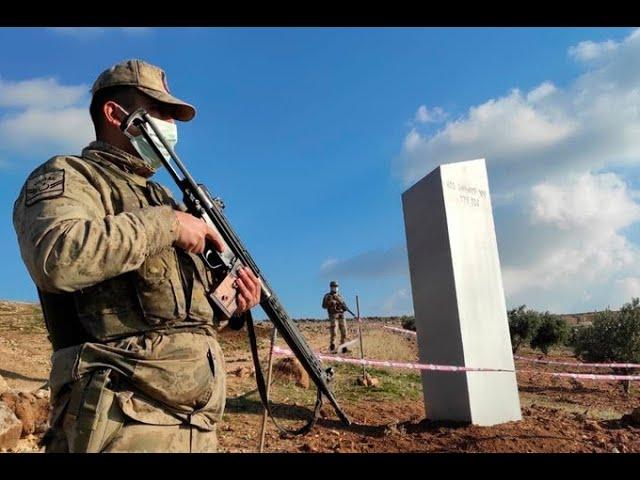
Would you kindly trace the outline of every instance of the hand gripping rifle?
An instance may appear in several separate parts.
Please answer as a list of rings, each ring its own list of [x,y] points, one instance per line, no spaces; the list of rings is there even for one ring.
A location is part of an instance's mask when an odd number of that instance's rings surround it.
[[[357,318],[356,316],[349,308],[346,304],[346,303],[343,302],[342,304],[342,308],[344,308],[344,310],[348,312],[355,318]]]
[[[158,156],[184,195],[184,202],[189,213],[203,220],[218,233],[225,247],[224,251],[220,253],[208,243],[201,257],[214,276],[217,287],[208,295],[217,309],[230,319],[229,323],[232,328],[240,329],[246,321],[255,370],[257,387],[263,404],[278,429],[286,434],[303,434],[311,430],[319,415],[323,394],[331,402],[338,416],[345,425],[350,425],[351,421],[338,403],[329,385],[334,372],[332,368],[324,369],[319,361],[263,276],[252,258],[222,212],[224,205],[219,198],[213,198],[204,185],[197,184],[175,152],[162,135],[145,109],[138,109],[129,115],[121,124],[121,129],[129,139],[133,135],[129,130],[133,127],[137,128]],[[304,426],[297,430],[287,430],[279,425],[272,414],[266,394],[266,386],[259,360],[256,339],[251,312],[248,311],[240,317],[234,315],[237,308],[235,301],[236,296],[235,285],[238,270],[244,266],[249,267],[261,282],[261,297],[260,306],[277,329],[317,387],[317,397],[313,415]],[[168,159],[154,139],[154,135],[169,155]]]
[[[346,303],[346,302],[338,300],[340,306],[343,310],[343,312],[345,311],[350,313],[354,318],[357,318],[355,314],[350,310]]]

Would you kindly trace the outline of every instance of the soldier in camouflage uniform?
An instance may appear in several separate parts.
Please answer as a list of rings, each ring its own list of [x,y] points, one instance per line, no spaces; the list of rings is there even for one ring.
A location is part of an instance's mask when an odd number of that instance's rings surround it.
[[[212,278],[199,256],[208,241],[219,250],[223,248],[218,235],[204,221],[186,213],[184,206],[173,199],[168,189],[150,180],[158,167],[158,160],[124,136],[119,127],[127,114],[142,106],[178,139],[174,120],[189,121],[196,115],[194,107],[170,95],[164,71],[141,60],[128,60],[103,72],[93,85],[90,111],[97,136],[79,155],[55,156],[31,172],[14,205],[13,220],[23,260],[37,288],[53,350],[50,382],[52,403],[51,426],[45,441],[47,452],[211,452],[217,449],[216,425],[221,419],[225,405],[225,363],[216,335],[217,318],[207,295],[212,289]],[[237,282],[239,314],[259,303],[260,281],[246,268]]]
[[[330,281],[330,291],[324,295],[322,303],[322,308],[327,310],[330,323],[330,351],[335,352],[336,348],[335,341],[338,325],[340,330],[340,344],[345,343],[347,334],[346,321],[344,317],[344,313],[346,310],[346,303],[343,298],[338,292],[339,284],[335,281]],[[343,351],[348,352],[348,350],[345,346]]]

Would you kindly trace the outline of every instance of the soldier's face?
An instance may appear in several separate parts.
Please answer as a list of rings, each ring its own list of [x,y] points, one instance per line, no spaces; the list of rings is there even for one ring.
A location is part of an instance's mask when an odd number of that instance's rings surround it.
[[[169,105],[158,101],[139,92],[134,98],[130,105],[121,105],[115,102],[106,102],[109,103],[115,103],[119,112],[125,116],[140,108],[144,108],[150,116],[172,123],[175,123],[173,108]]]
[[[165,104],[158,102],[156,102],[146,107],[147,111],[152,117],[160,119],[171,123],[175,123],[175,119],[173,117],[173,113],[171,109]]]
[[[175,124],[175,120],[173,116],[173,110],[170,105],[158,101],[150,97],[139,95],[136,103],[139,103],[131,110],[133,111],[139,108],[144,108],[148,112],[150,116]]]
[[[150,97],[140,94],[139,94],[128,108],[127,108],[112,101],[107,103],[115,104],[115,108],[114,112],[119,112],[117,117],[120,123],[132,112],[140,108],[144,108],[152,117],[172,123],[176,123],[173,114],[173,109],[168,105],[155,100]],[[137,127],[131,126],[128,131],[135,136],[141,134]],[[118,123],[116,127],[120,127]]]

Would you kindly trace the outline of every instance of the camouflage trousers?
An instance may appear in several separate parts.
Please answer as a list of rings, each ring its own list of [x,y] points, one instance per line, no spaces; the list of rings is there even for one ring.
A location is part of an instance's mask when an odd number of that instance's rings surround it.
[[[340,340],[339,344],[345,343],[347,335],[346,322],[343,314],[329,314],[330,326],[330,341],[331,345],[338,346],[335,342],[336,337],[338,328],[339,326],[340,332]]]
[[[73,394],[61,418],[47,434],[46,453],[68,453],[72,452],[107,453],[132,452],[139,453],[212,453],[217,451],[217,436],[215,424],[206,430],[187,423],[178,421],[172,424],[159,424],[143,423],[127,416],[119,405],[114,399],[111,391],[103,387],[98,395],[91,381],[81,386],[84,404],[79,412],[73,405]],[[95,379],[99,374],[89,377]]]
[[[126,421],[123,425],[117,428],[114,438],[105,445],[100,452],[107,453],[212,453],[217,451],[217,434],[215,429],[211,431],[205,431],[190,425],[153,425],[132,421]],[[69,453],[68,437],[63,428],[56,430],[46,448],[46,453]]]
[[[139,422],[126,416],[116,403],[109,404],[101,403],[95,409],[95,416],[99,421],[94,420],[88,426],[82,417],[78,417],[67,411],[64,415],[61,422],[49,432],[50,438],[46,447],[46,453],[67,453],[75,451],[86,452],[116,453],[121,452],[152,453],[212,453],[218,450],[218,438],[215,425],[212,430],[206,430],[184,423],[173,425],[156,425]]]
[[[87,343],[78,348],[72,347],[55,352],[52,358],[52,411],[50,415],[51,428],[45,437],[46,452],[89,452],[215,452],[217,448],[217,424],[222,418],[226,397],[225,369],[223,355],[218,343],[214,338],[191,332],[183,332],[165,336],[146,334],[135,338],[142,344],[153,344],[153,350],[147,349],[143,358],[135,349],[124,350],[111,345]]]

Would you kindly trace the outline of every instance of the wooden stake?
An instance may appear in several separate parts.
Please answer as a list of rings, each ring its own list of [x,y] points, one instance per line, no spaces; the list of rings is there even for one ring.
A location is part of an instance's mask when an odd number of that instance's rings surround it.
[[[272,369],[273,361],[273,352],[277,335],[277,330],[274,324],[272,329],[271,342],[270,352],[269,356],[267,377],[266,384],[266,400],[269,401],[269,394],[270,390]],[[259,447],[259,453],[263,453],[268,413],[266,408],[264,408],[263,415],[261,433]]]
[[[357,294],[356,297],[356,309],[359,334],[360,345],[361,357],[362,361],[364,358],[363,342],[362,335],[361,322],[359,306],[359,298]],[[362,369],[363,367],[363,381],[366,377],[366,368],[364,364],[363,363]]]

